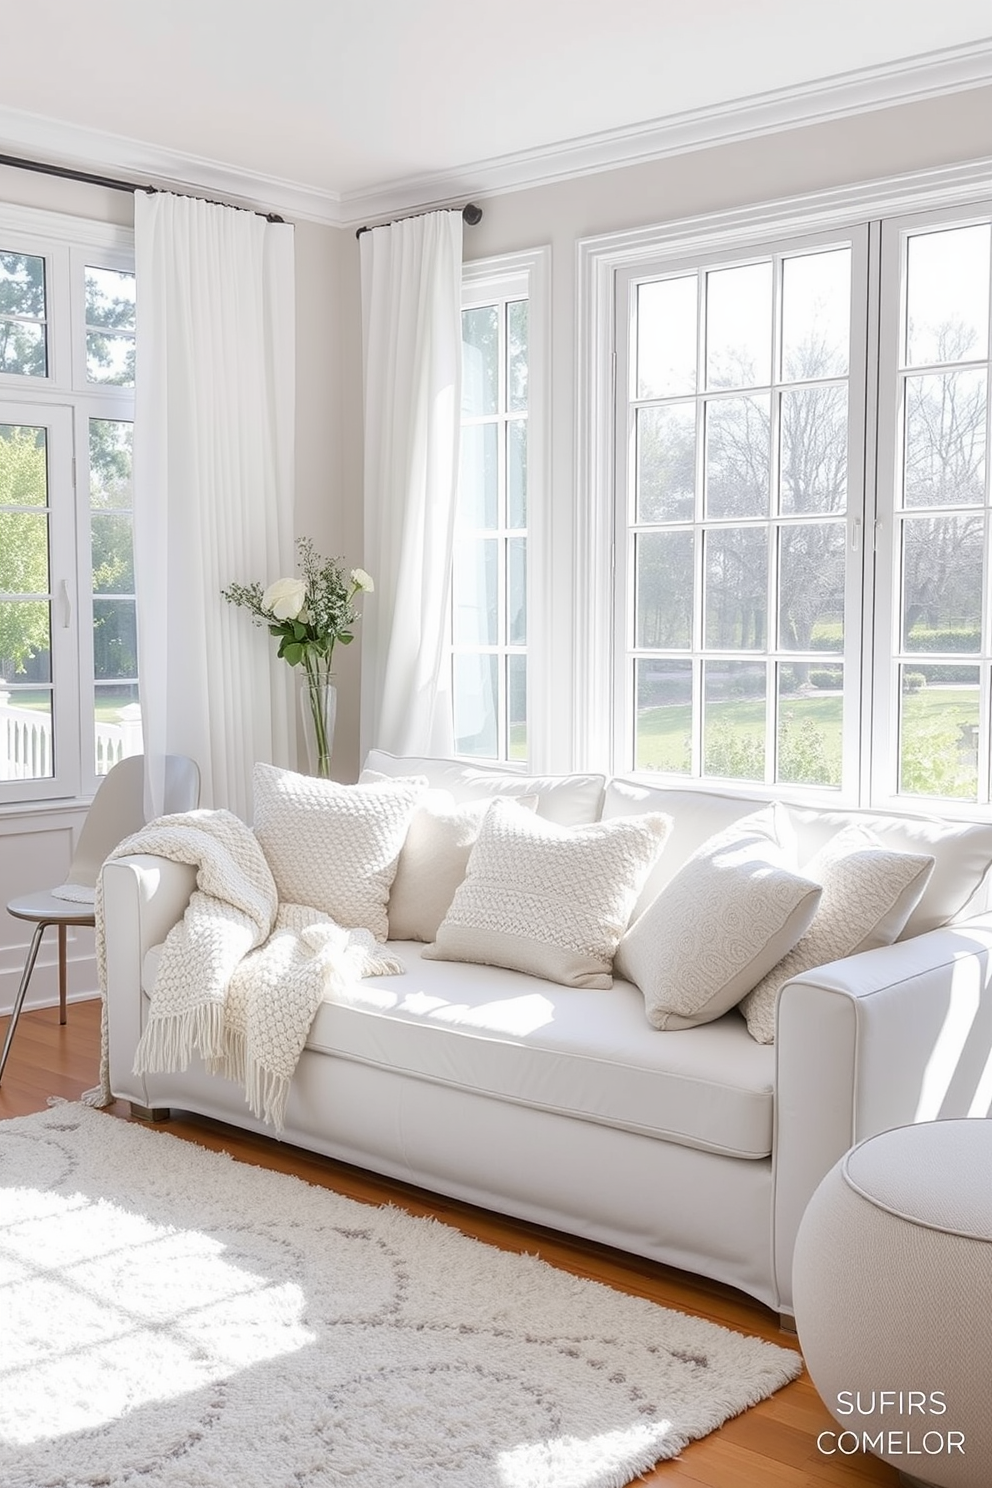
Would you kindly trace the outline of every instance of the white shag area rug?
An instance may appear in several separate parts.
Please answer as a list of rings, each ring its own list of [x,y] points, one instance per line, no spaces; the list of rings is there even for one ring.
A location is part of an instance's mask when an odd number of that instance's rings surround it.
[[[372,1207],[76,1104],[61,1103],[42,1113],[0,1122],[0,1483],[5,1488],[453,1488],[616,1488],[777,1389],[800,1372],[800,1355],[564,1273],[535,1258],[505,1252],[396,1209]]]

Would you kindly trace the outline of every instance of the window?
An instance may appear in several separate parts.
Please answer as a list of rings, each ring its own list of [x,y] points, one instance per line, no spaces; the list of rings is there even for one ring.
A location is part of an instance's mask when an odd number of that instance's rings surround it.
[[[91,794],[98,780],[121,756],[140,751],[131,512],[131,438],[133,414],[135,303],[132,255],[124,232],[80,223],[80,242],[62,235],[68,220],[5,208],[0,217],[0,802]]]
[[[626,559],[617,587],[621,625],[626,631],[617,734],[623,769],[839,788],[847,713],[844,682],[849,590],[847,578],[851,355],[851,241],[825,241],[814,246],[786,246],[739,260],[620,281],[629,309],[628,377],[623,391],[627,436],[621,462],[617,544]]]
[[[989,480],[987,454],[989,415],[990,279],[992,272],[992,212],[974,220],[946,216],[888,222],[882,231],[884,357],[879,406],[880,487],[888,497],[877,544],[881,578],[878,617],[880,661],[875,792],[877,799],[927,797],[986,805],[990,800],[990,683],[992,667]]]
[[[532,276],[540,254],[467,266],[462,318],[463,340],[461,454],[454,543],[451,618],[451,683],[455,751],[462,756],[527,763],[531,748],[530,705],[534,685],[529,665],[532,623],[528,576],[532,547],[535,430],[533,385],[535,342]]]
[[[583,245],[588,302],[580,332],[594,356],[586,387],[589,434],[580,444],[587,532],[610,540],[591,544],[576,625],[592,659],[578,717],[587,765],[680,780],[743,783],[754,790],[907,810],[987,810],[992,794],[992,539],[988,466],[992,205],[940,208],[838,228],[832,202],[829,227],[810,231],[808,206],[781,212],[778,236],[759,237],[754,224],[692,224],[663,237],[645,232]],[[598,630],[610,637],[609,652],[595,650]]]

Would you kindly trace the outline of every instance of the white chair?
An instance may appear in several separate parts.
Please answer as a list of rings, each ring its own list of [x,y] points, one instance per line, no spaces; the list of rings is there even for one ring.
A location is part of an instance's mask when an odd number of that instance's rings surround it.
[[[144,826],[144,756],[137,755],[123,759],[102,779],[84,820],[65,884],[54,890],[33,893],[8,901],[7,910],[14,917],[36,924],[11,1014],[0,1062],[1,1081],[44,932],[52,924],[58,928],[60,1024],[65,1024],[67,981],[66,950],[68,926],[95,926],[94,895],[98,874],[107,856],[121,841]],[[166,757],[165,810],[168,814],[194,809],[199,801],[200,773],[194,761],[184,756]]]

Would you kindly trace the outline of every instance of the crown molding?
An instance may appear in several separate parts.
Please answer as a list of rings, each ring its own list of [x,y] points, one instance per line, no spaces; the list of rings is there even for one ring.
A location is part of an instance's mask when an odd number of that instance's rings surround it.
[[[992,84],[992,39],[988,39],[743,98],[737,101],[665,116],[635,127],[601,132],[549,147],[514,153],[442,171],[396,180],[345,194],[290,179],[276,177],[104,131],[79,127],[53,118],[0,107],[0,150],[60,165],[134,179],[136,184],[221,196],[236,205],[347,229],[398,213],[534,187],[815,124]]]

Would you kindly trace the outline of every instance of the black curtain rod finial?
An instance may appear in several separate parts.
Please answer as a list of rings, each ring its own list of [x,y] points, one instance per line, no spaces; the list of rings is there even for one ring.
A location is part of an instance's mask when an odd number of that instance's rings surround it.
[[[468,203],[462,209],[461,213],[464,223],[469,226],[475,226],[480,222],[483,216],[483,209],[475,203]],[[364,225],[356,230],[356,238],[360,238],[363,234],[373,230],[372,225]],[[393,225],[393,221],[381,224],[377,226]],[[399,218],[392,221],[411,220],[408,218]],[[410,216],[427,215],[423,214],[412,214]]]

